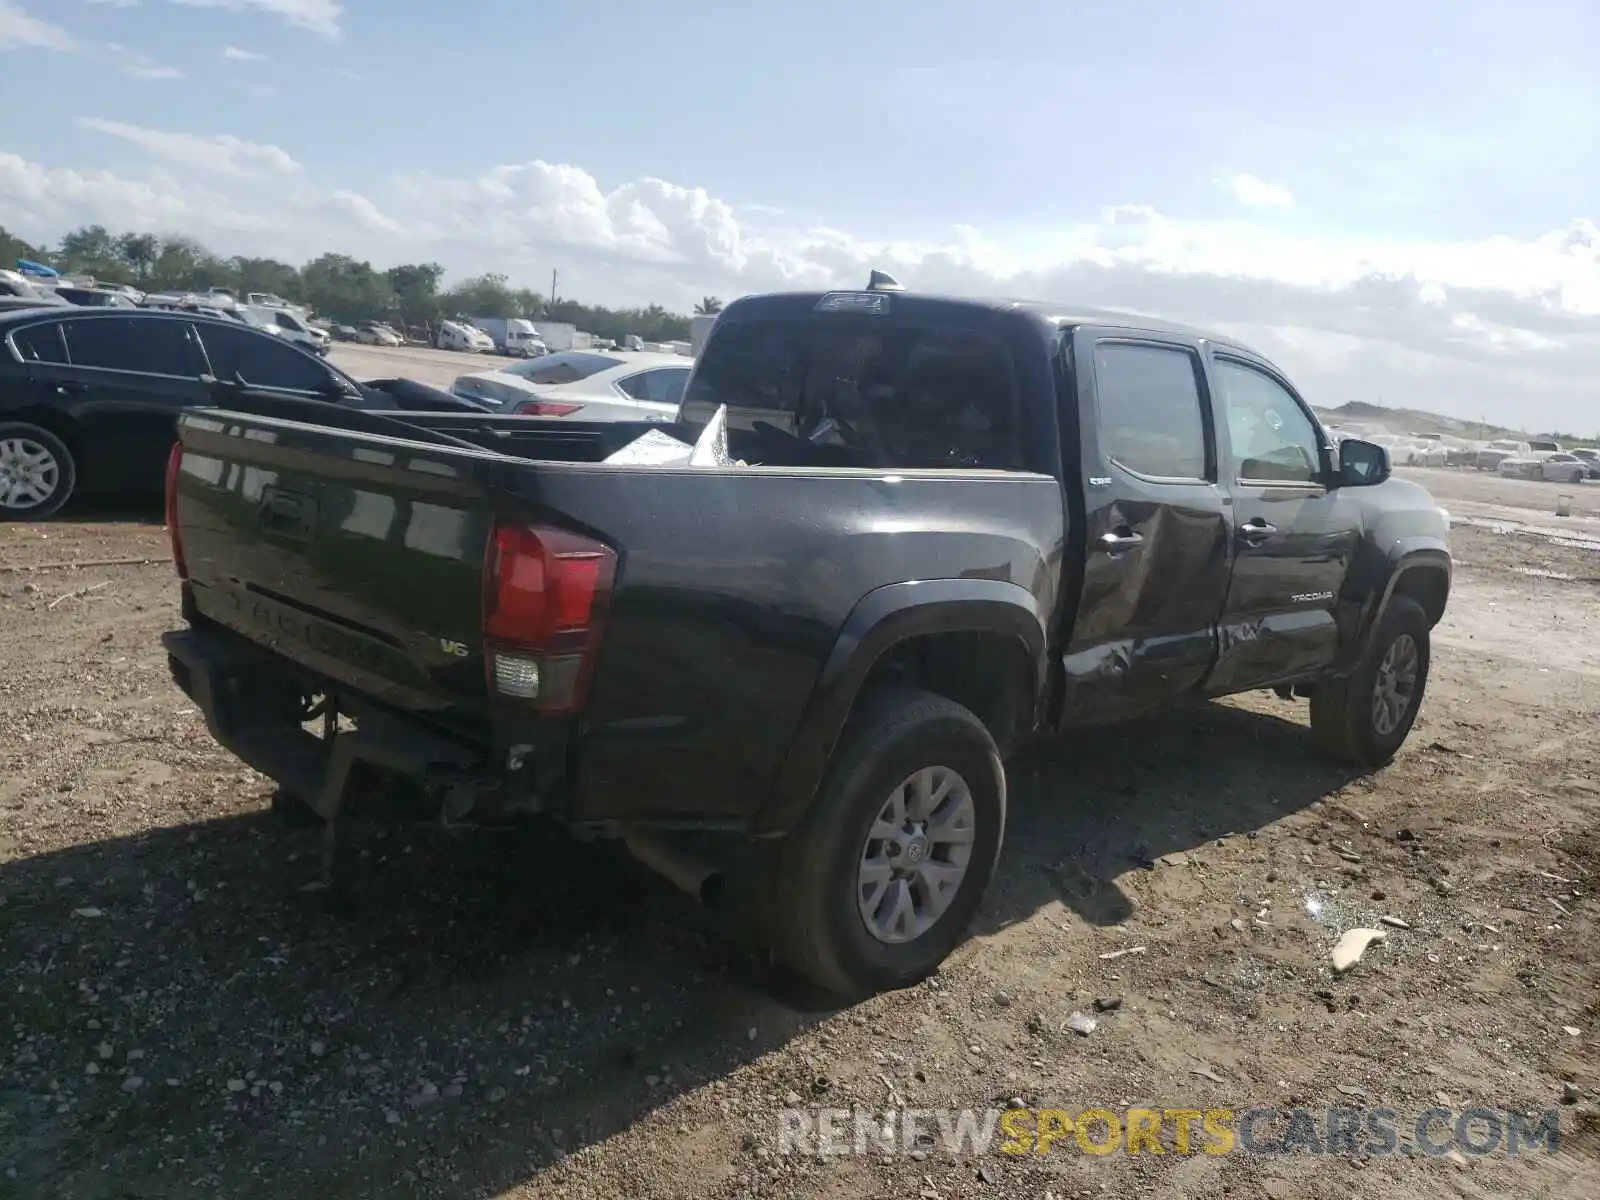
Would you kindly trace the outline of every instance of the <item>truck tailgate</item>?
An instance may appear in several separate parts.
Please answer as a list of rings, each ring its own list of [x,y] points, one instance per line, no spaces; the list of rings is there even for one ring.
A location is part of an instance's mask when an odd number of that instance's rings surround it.
[[[183,553],[197,613],[328,678],[447,725],[471,729],[482,725],[485,705],[480,643],[481,573],[492,510],[483,470],[463,470],[462,457],[497,462],[499,456],[233,413],[192,413],[180,425],[183,454],[176,498]]]

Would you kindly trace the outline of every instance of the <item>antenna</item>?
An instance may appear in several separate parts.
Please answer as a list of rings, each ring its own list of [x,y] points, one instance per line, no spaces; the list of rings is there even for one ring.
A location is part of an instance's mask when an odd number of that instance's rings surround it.
[[[902,292],[906,289],[894,277],[883,271],[873,269],[870,273],[867,290],[873,292]]]

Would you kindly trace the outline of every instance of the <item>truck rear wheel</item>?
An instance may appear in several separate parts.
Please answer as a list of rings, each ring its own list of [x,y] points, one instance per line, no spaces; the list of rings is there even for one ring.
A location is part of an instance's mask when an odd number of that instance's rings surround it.
[[[1345,679],[1319,682],[1311,700],[1310,713],[1313,736],[1319,747],[1337,758],[1367,766],[1382,766],[1394,756],[1409,734],[1422,702],[1430,664],[1430,625],[1421,606],[1407,596],[1393,596],[1389,602],[1368,649],[1357,669]]]
[[[780,845],[770,937],[773,953],[807,980],[845,999],[909,986],[932,974],[963,938],[992,875],[1000,851],[1006,812],[1005,774],[997,748],[985,725],[966,708],[936,694],[907,690],[872,698],[851,720],[830,765],[817,801],[799,829]]]

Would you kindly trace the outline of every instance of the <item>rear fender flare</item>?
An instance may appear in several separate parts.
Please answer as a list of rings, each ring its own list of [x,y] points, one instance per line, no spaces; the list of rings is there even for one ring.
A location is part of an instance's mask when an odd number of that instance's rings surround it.
[[[824,665],[768,799],[755,816],[752,831],[759,835],[780,834],[794,827],[816,794],[835,746],[866,678],[882,656],[898,643],[929,634],[966,632],[999,634],[1016,638],[1024,650],[1033,673],[1027,727],[1036,726],[1047,675],[1046,620],[1028,589],[1007,581],[966,578],[904,582],[879,587],[861,599],[846,619]]]

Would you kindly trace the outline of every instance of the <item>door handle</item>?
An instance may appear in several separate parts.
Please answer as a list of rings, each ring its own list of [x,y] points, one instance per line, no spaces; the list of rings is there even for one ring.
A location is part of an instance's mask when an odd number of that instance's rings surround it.
[[[55,394],[62,396],[80,394],[88,390],[86,384],[79,382],[59,382],[54,385]]]
[[[1141,544],[1143,540],[1142,535],[1125,528],[1120,530],[1102,534],[1098,540],[1102,549],[1109,554],[1118,554]]]
[[[1257,518],[1239,526],[1237,533],[1239,539],[1251,545],[1259,544],[1272,537],[1278,532],[1277,527],[1259,518]]]

